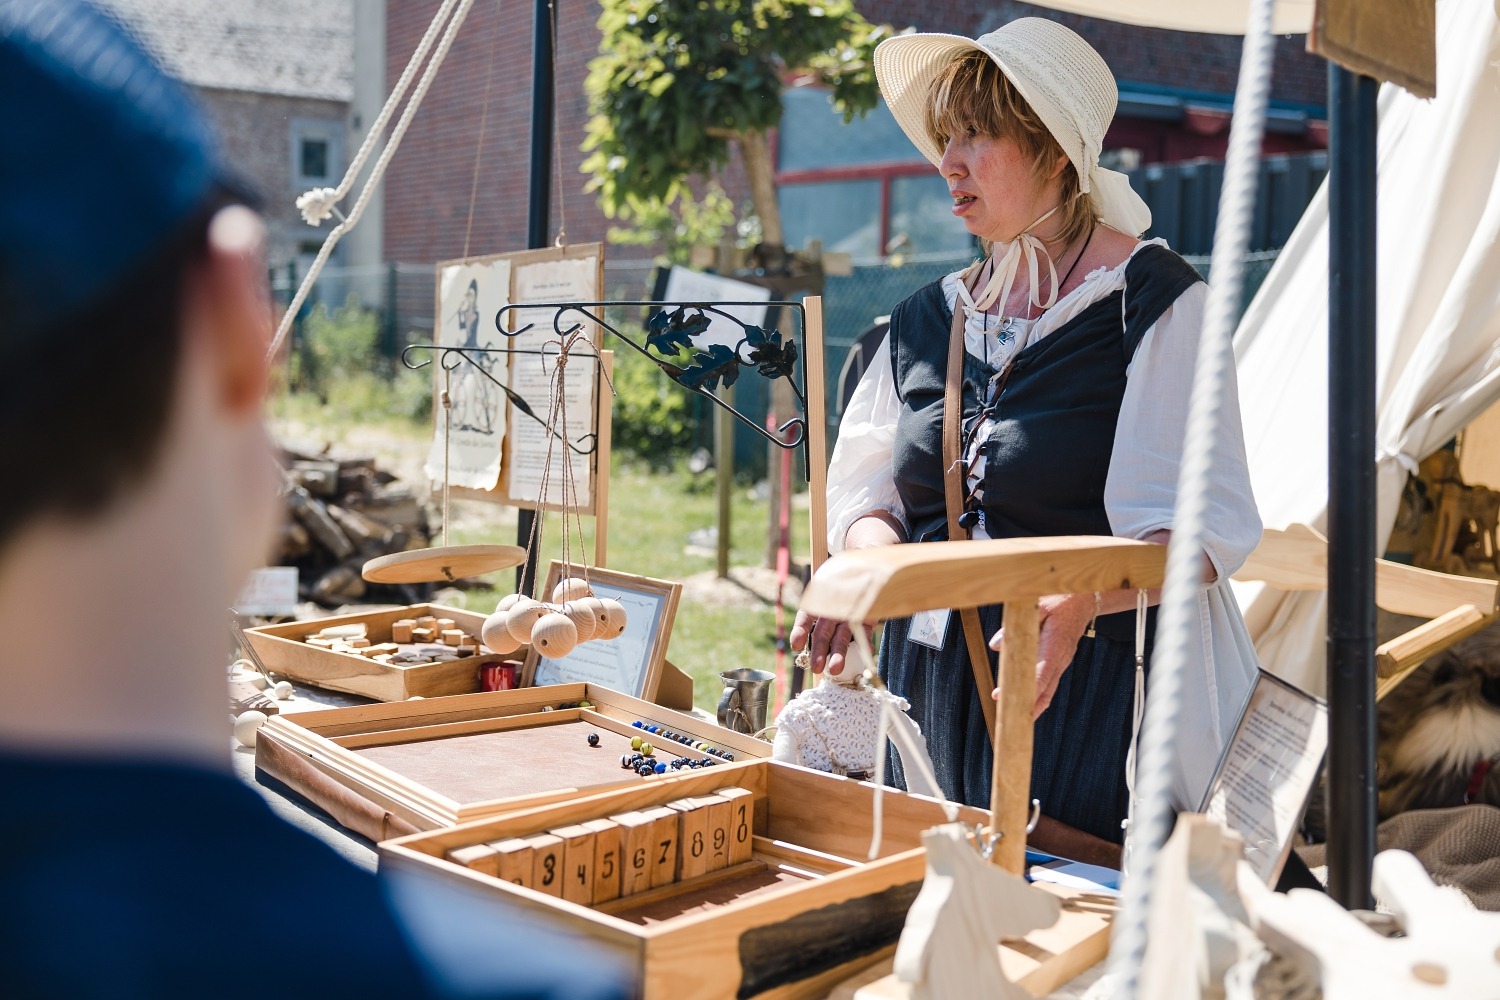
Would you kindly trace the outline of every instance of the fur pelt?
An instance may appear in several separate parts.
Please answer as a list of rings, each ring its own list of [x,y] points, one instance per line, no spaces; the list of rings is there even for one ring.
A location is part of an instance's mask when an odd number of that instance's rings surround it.
[[[1500,754],[1500,627],[1491,626],[1429,659],[1380,703],[1378,764],[1379,786],[1378,812],[1381,819],[1412,809],[1445,808],[1462,804],[1477,763]],[[1492,766],[1471,801],[1500,806],[1500,765]]]

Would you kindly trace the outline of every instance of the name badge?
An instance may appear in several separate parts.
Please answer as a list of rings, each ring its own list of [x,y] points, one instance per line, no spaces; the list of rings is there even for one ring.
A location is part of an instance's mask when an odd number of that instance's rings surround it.
[[[945,643],[948,624],[951,613],[951,609],[937,609],[918,613],[912,616],[909,637],[913,641],[936,650],[941,650]]]

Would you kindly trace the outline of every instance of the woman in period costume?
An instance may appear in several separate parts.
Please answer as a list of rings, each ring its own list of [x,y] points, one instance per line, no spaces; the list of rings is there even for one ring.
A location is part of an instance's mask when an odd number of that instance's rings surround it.
[[[887,343],[865,374],[842,422],[829,473],[830,550],[947,539],[942,433],[951,341],[962,336],[962,528],[975,538],[1097,534],[1164,542],[1171,528],[1190,386],[1207,288],[1197,273],[1159,239],[1140,241],[1151,214],[1123,175],[1098,166],[1102,141],[1118,101],[1114,81],[1102,58],[1079,35],[1052,21],[1026,17],[977,39],[920,33],[891,38],[876,50],[876,69],[883,95],[899,124],[949,184],[955,213],[987,247],[985,258],[915,292],[892,311]],[[1120,843],[1127,810],[1126,761],[1132,737],[1137,593],[1122,591],[1042,597],[1032,789],[1056,843]],[[1186,717],[1173,786],[1179,808],[1196,808],[1254,677],[1255,657],[1227,582],[1259,540],[1261,530],[1247,471],[1237,397],[1232,393],[1222,401],[1198,612],[1200,641],[1187,682]],[[976,684],[958,614],[930,613],[887,622],[880,652],[880,669],[890,690],[909,701],[934,759],[937,780],[947,797],[977,806],[988,805],[992,755]],[[809,647],[814,669],[840,673],[850,637],[847,624],[799,616],[792,645]],[[984,637],[999,647],[1000,608],[980,612]],[[898,760],[892,760],[894,779],[905,784]],[[1147,650],[1156,614],[1148,611]]]

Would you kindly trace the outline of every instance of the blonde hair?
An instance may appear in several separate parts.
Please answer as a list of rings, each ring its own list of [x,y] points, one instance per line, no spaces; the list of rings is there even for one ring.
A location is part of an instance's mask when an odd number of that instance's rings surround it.
[[[972,50],[954,59],[938,73],[929,90],[925,121],[926,132],[941,150],[952,136],[973,129],[983,136],[1012,139],[1033,162],[1032,176],[1039,185],[1045,181],[1060,159],[1067,160],[1064,150],[996,63],[984,52]],[[1069,247],[1100,219],[1092,200],[1082,192],[1076,168],[1071,163],[1059,176],[1061,190],[1059,239]]]

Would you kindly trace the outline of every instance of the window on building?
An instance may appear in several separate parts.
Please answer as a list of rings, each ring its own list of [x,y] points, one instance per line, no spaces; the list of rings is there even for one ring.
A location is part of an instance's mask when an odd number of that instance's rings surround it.
[[[913,146],[882,102],[865,117],[846,124],[833,108],[828,91],[800,87],[785,93],[783,117],[778,133],[778,177],[785,241],[794,249],[813,239],[821,240],[825,250],[850,253],[857,261],[867,261],[890,254],[964,254],[975,244],[961,220],[953,216],[945,182]]]
[[[326,139],[305,137],[301,139],[300,158],[300,172],[305,178],[327,179],[329,175],[329,144]]]
[[[314,187],[332,186],[341,176],[344,168],[343,157],[344,125],[342,121],[305,118],[294,118],[290,123],[288,136],[291,183],[294,191],[300,193]]]

